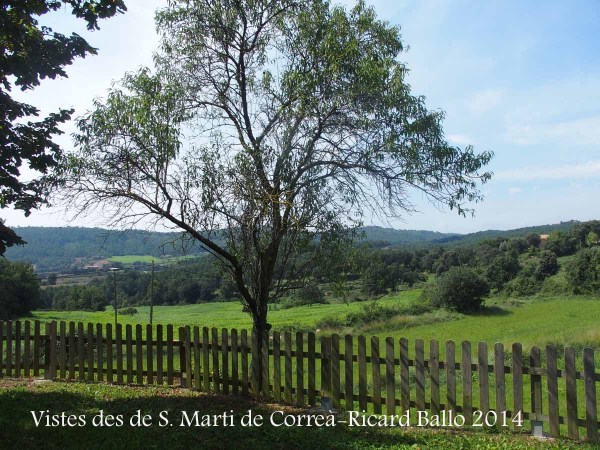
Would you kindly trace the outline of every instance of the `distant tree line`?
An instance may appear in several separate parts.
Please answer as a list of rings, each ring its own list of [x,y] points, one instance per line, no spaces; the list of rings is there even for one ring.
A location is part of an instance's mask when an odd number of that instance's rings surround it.
[[[543,240],[537,232],[517,237],[494,237],[464,246],[382,247],[364,245],[350,250],[346,264],[340,264],[339,259],[327,270],[312,273],[308,284],[291,292],[280,307],[289,307],[327,302],[326,290],[332,296],[348,301],[378,297],[389,292],[430,282],[423,295],[433,305],[461,311],[476,310],[488,294],[516,297],[535,295],[549,278],[559,272],[558,256],[572,256],[565,268],[564,286],[575,294],[600,294],[600,221],[593,221],[574,225],[569,231],[555,231]],[[173,305],[234,300],[240,298],[236,286],[223,272],[212,257],[206,255],[196,259],[179,262],[155,272],[153,285],[150,270],[122,270],[114,277],[99,277],[84,285],[56,286],[56,274],[49,274],[46,289],[40,290],[40,281],[29,265],[0,258],[0,289],[3,294],[0,300],[0,319],[20,317],[37,308],[64,310],[100,310],[113,303],[115,280],[119,308],[147,305],[152,301],[155,305]],[[296,265],[304,265],[309,256],[297,258]]]

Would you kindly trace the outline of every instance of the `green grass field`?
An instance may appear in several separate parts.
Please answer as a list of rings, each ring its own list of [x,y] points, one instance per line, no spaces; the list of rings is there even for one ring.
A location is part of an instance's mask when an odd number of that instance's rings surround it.
[[[109,261],[126,265],[131,265],[136,262],[150,264],[154,261],[156,265],[165,264],[170,264],[188,259],[192,259],[200,257],[198,255],[187,255],[183,256],[163,257],[158,257],[150,255],[123,255],[121,256],[113,256],[108,259]]]
[[[156,257],[151,255],[124,255],[122,256],[113,256],[107,259],[112,262],[116,262],[124,264],[133,264],[134,262],[149,263],[153,261],[157,264],[161,262],[161,258]]]
[[[543,347],[547,344],[571,345],[578,349],[589,346],[600,350],[600,300],[596,298],[570,296],[531,301],[515,307],[509,303],[491,306],[479,314],[468,316],[450,315],[441,311],[436,311],[408,319],[404,316],[397,316],[387,321],[370,324],[359,330],[318,330],[327,333],[333,332],[374,335],[384,338],[390,336],[395,338],[451,340],[458,343],[467,340],[474,342],[483,341],[491,344],[501,342],[508,346],[514,342],[520,342],[526,351],[533,346]],[[237,302],[175,306],[156,306],[154,312],[155,323],[172,324],[176,326],[195,325],[222,328],[250,329],[252,325],[250,317]],[[318,322],[326,317],[343,317],[364,307],[364,302],[347,304],[339,303],[299,307],[269,311],[269,320],[275,330],[316,330]],[[105,312],[61,311],[41,311],[33,313],[33,319],[44,321],[58,320],[108,323],[115,320],[110,306]],[[418,298],[419,292],[415,290],[404,292],[383,298],[378,301],[380,305],[390,307],[408,304]],[[132,316],[118,316],[121,324],[146,324],[149,320],[149,306],[136,307],[138,313]]]
[[[193,391],[162,387],[139,387],[113,386],[91,383],[68,383],[64,382],[37,384],[20,381],[3,381],[0,385],[0,448],[13,449],[38,449],[43,442],[43,448],[186,448],[287,449],[310,449],[325,448],[348,449],[500,449],[595,448],[591,445],[560,440],[539,441],[527,436],[504,433],[471,432],[467,429],[452,430],[421,428],[404,428],[352,427],[339,423],[334,427],[272,426],[269,418],[274,411],[282,411],[286,415],[307,414],[303,410],[252,401],[243,397],[206,395]],[[51,414],[65,413],[84,417],[85,426],[36,427],[31,411],[49,410]],[[192,415],[195,410],[201,415],[231,413],[233,426],[194,427],[181,426],[182,410]],[[122,416],[123,426],[92,426],[93,418],[101,412],[105,415]],[[263,417],[265,422],[262,426],[241,427],[241,418],[249,411]],[[130,420],[138,410],[144,415],[151,416],[152,422],[148,427],[130,426]],[[159,413],[166,410],[170,424],[163,427],[159,427]]]

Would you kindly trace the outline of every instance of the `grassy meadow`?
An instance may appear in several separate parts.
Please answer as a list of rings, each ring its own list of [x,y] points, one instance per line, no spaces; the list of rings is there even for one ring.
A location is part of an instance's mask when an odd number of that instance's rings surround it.
[[[326,318],[341,319],[350,313],[357,312],[364,308],[367,302],[321,304],[283,309],[272,309],[269,313],[269,321],[275,330],[308,330],[329,334],[335,332],[341,334],[345,333],[375,335],[383,339],[388,336],[396,338],[449,340],[493,343],[500,342],[508,347],[514,342],[520,342],[526,351],[533,346],[543,347],[548,344],[563,346],[570,345],[578,349],[589,347],[600,349],[600,302],[598,298],[579,296],[564,296],[515,301],[510,300],[490,305],[477,314],[465,315],[436,310],[419,315],[400,315],[354,328],[319,328],[318,323]],[[236,302],[218,302],[181,306],[154,306],[154,323],[213,327],[222,328],[251,329],[252,323],[250,315],[242,311],[241,303]],[[101,323],[114,323],[114,313],[109,306],[104,312],[68,311],[37,311],[29,318],[44,321],[59,320]],[[417,301],[421,292],[416,289],[389,295],[376,301],[378,305],[391,308],[405,306]],[[149,306],[139,306],[135,315],[119,315],[119,322],[123,324],[145,324],[149,322]]]
[[[44,448],[173,448],[174,444],[177,448],[296,449],[334,448],[339,449],[408,449],[412,448],[481,449],[595,448],[591,445],[560,440],[540,441],[524,435],[494,432],[487,433],[420,428],[404,428],[352,427],[339,423],[333,428],[324,427],[272,426],[268,418],[275,411],[282,411],[287,415],[306,414],[306,411],[254,401],[242,397],[208,395],[194,391],[162,387],[145,387],[115,386],[91,383],[55,383],[41,384],[24,381],[0,381],[0,448],[37,449],[42,441]],[[77,416],[85,416],[85,426],[35,427],[30,411],[39,411],[40,405],[54,413],[66,412]],[[225,428],[218,426],[209,427],[181,426],[182,410],[190,414],[198,410],[200,415],[232,413],[234,426]],[[91,421],[100,411],[115,416],[122,415],[124,426],[92,426]],[[241,427],[241,417],[249,411],[266,419],[261,427]],[[152,424],[147,427],[131,427],[128,422],[138,410],[152,417]],[[159,427],[160,411],[167,411],[171,426]]]

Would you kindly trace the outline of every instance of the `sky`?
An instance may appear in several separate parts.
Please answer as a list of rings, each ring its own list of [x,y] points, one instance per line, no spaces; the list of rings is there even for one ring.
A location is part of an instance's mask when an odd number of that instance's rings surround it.
[[[474,205],[475,216],[465,218],[430,204],[416,191],[411,198],[418,211],[398,220],[382,222],[379,218],[366,218],[367,223],[403,229],[419,229],[464,233],[488,229],[507,229],[572,220],[600,219],[600,41],[600,2],[581,0],[575,2],[545,1],[377,0],[370,0],[379,17],[400,26],[404,43],[410,48],[399,56],[410,70],[408,80],[414,95],[424,95],[428,109],[445,111],[444,131],[447,139],[455,146],[473,145],[476,151],[492,150],[495,156],[487,169],[495,173],[492,180],[483,186],[484,202]],[[159,46],[153,20],[155,9],[167,2],[156,0],[127,0],[127,14],[101,22],[100,31],[87,32],[83,22],[72,18],[67,9],[44,16],[40,22],[64,33],[77,32],[99,49],[98,55],[78,60],[67,69],[68,79],[43,81],[35,90],[17,94],[19,99],[36,105],[44,113],[54,112],[60,107],[74,107],[77,115],[85,113],[91,106],[94,98],[104,96],[113,82],[142,65],[152,65],[152,54]],[[0,214],[10,226],[102,226],[106,224],[100,216],[74,220],[60,208],[45,208],[25,218],[21,212],[2,210]],[[64,127],[65,134],[56,140],[67,149],[72,148],[70,134],[76,130],[71,123]],[[341,1],[345,5],[353,5],[354,1]]]

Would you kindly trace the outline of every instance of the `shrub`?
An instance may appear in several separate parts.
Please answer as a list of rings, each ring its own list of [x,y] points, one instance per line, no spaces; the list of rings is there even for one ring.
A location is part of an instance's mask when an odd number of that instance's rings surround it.
[[[25,263],[11,262],[0,256],[0,320],[8,320],[27,315],[37,306],[40,295],[40,281],[38,277],[34,272],[32,266]]]
[[[136,308],[132,307],[124,307],[126,308],[119,309],[118,312],[119,315],[134,315],[138,312]]]
[[[453,267],[439,277],[432,294],[432,305],[455,311],[462,312],[474,311],[479,309],[483,302],[483,297],[489,293],[489,286],[485,280],[479,276],[477,272],[469,268],[463,267]]]
[[[385,320],[399,314],[398,310],[393,308],[381,306],[375,301],[371,301],[364,304],[359,311],[353,312],[348,314],[345,321],[345,326],[358,326],[377,321]]]
[[[566,274],[567,280],[576,294],[600,294],[600,247],[594,247],[581,250],[577,253],[567,268]]]
[[[539,263],[536,274],[538,279],[542,280],[557,273],[558,273],[559,267],[556,254],[550,250],[543,250],[539,256]]]
[[[298,300],[303,304],[311,306],[314,304],[322,304],[327,303],[323,292],[317,285],[313,283],[309,283],[300,290],[298,294]]]
[[[538,278],[534,276],[530,275],[526,273],[522,273],[514,279],[509,282],[506,286],[504,291],[508,296],[519,297],[525,297],[535,295],[541,288],[542,284]]]

